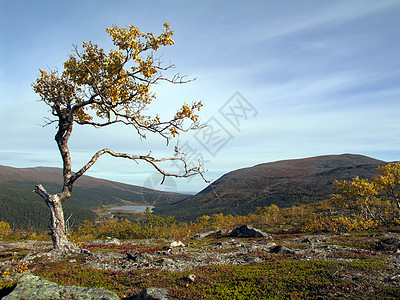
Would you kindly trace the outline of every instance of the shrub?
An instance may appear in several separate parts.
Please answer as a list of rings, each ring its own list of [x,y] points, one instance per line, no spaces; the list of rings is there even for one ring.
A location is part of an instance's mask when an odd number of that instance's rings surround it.
[[[11,234],[11,229],[9,224],[5,222],[1,221],[0,222],[0,237],[7,236]]]

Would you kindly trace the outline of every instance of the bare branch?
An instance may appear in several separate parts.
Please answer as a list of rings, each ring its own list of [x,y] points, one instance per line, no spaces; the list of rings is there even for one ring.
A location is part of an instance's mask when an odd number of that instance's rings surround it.
[[[209,182],[204,178],[201,168],[201,165],[191,168],[188,167],[184,157],[179,156],[179,152],[176,152],[175,156],[166,158],[156,159],[151,156],[151,152],[146,155],[133,155],[125,153],[118,153],[106,148],[96,152],[88,163],[84,166],[77,172],[71,176],[67,184],[71,187],[77,179],[83,175],[90,167],[92,167],[99,158],[106,153],[112,155],[110,156],[125,158],[135,161],[142,160],[147,162],[151,164],[158,172],[162,174],[164,178],[168,176],[170,177],[183,178],[191,177],[198,174],[203,178],[205,182]],[[167,161],[181,161],[184,167],[184,173],[182,174],[169,173],[162,169],[158,164],[158,163]]]
[[[58,120],[53,120],[47,117],[44,117],[42,120],[46,123],[43,125],[41,125],[39,126],[46,127],[54,123],[58,122]]]
[[[182,84],[191,82],[196,80],[196,78],[190,79],[185,80],[184,78],[188,76],[187,75],[183,75],[183,76],[178,73],[174,75],[172,79],[167,78],[163,77],[161,77],[157,80],[161,80],[166,81],[170,83],[177,84]]]

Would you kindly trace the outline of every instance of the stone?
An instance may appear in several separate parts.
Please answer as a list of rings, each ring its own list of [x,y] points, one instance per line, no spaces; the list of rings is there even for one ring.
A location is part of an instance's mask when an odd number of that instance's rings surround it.
[[[296,254],[296,251],[293,250],[289,248],[279,245],[276,246],[270,249],[270,253],[277,254]]]
[[[62,286],[26,272],[18,282],[14,290],[9,294],[2,298],[4,300],[12,300],[29,299],[33,300],[40,299],[71,299],[94,300],[100,299],[105,300],[119,300],[120,298],[116,294],[101,288],[86,288],[74,286]]]
[[[265,247],[266,248],[272,248],[278,245],[274,242],[270,242],[266,244]]]
[[[308,237],[306,238],[301,241],[300,242],[300,243],[304,243],[313,244],[313,241],[309,238]]]
[[[181,247],[185,247],[185,244],[183,242],[179,241],[175,241],[173,242],[168,246],[171,248]]]
[[[300,254],[303,252],[300,250],[293,250],[289,248],[284,246],[279,245],[274,247],[269,250],[269,253],[278,254]]]
[[[396,235],[388,235],[386,236],[378,242],[377,242],[375,246],[375,250],[382,251],[395,252],[396,254],[397,250],[400,250],[400,240],[398,236]]]
[[[258,257],[247,257],[243,260],[245,260],[245,262],[250,263],[258,263],[262,262],[262,259]]]
[[[130,297],[127,299],[132,300],[168,300],[167,294],[168,295],[168,289],[149,287],[151,288],[146,288],[141,291],[137,296]]]
[[[196,276],[193,274],[191,274],[187,276],[186,279],[188,281],[194,283],[196,280]]]
[[[175,261],[173,259],[167,258],[163,258],[161,261],[163,265],[171,265],[175,264]]]
[[[400,281],[400,275],[399,274],[397,275],[393,276],[389,279],[392,281]]]
[[[128,261],[129,260],[131,260],[135,262],[148,263],[152,261],[153,261],[153,257],[150,254],[146,253],[135,253],[130,250],[126,253]]]
[[[121,245],[121,241],[119,239],[115,238],[109,238],[107,241],[108,245],[109,244]]]
[[[247,225],[243,225],[243,226],[233,229],[230,235],[232,237],[247,238],[251,238],[262,237],[272,239],[272,237],[260,230]]]
[[[204,233],[198,233],[192,238],[198,240],[202,239],[206,237],[214,236],[219,235],[217,236],[221,236],[225,233],[220,229],[216,229],[218,230],[209,231]]]

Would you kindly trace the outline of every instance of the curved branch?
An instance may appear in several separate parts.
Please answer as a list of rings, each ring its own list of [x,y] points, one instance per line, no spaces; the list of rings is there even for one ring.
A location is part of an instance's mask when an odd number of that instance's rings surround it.
[[[125,153],[118,153],[111,150],[105,147],[104,149],[97,151],[93,156],[90,161],[77,172],[69,178],[68,186],[72,188],[72,186],[76,180],[84,174],[89,168],[93,166],[100,157],[105,154],[110,154],[111,156],[125,158],[136,161],[139,160],[143,160],[151,164],[157,171],[163,175],[163,182],[166,176],[167,177],[185,178],[193,176],[198,174],[202,177],[205,182],[209,183],[204,177],[200,162],[198,167],[188,168],[186,161],[183,157],[178,156],[179,152],[177,152],[175,156],[166,158],[156,159],[151,156],[151,152],[146,155],[133,155]],[[167,172],[157,165],[158,163],[166,161],[180,161],[183,163],[185,172],[183,174],[179,174],[171,173]]]

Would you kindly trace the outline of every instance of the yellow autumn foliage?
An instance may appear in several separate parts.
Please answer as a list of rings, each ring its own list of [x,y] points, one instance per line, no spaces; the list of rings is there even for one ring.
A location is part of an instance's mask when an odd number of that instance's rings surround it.
[[[164,137],[178,135],[185,128],[183,124],[184,120],[198,121],[197,111],[202,107],[201,102],[195,102],[191,105],[184,104],[170,121],[161,121],[159,116],[145,115],[146,107],[157,97],[151,90],[151,86],[162,80],[174,83],[185,83],[181,76],[177,75],[170,79],[163,77],[163,73],[174,66],[163,66],[158,58],[154,58],[154,53],[162,46],[174,45],[172,37],[174,33],[170,28],[169,23],[165,23],[163,32],[157,36],[152,33],[143,33],[136,27],[121,28],[116,25],[105,30],[111,38],[116,49],[112,49],[108,52],[91,42],[83,42],[81,47],[75,46],[75,52],[63,63],[64,69],[60,75],[56,70],[48,72],[40,69],[40,76],[32,85],[35,92],[39,94],[44,102],[52,108],[52,114],[59,118],[67,117],[80,124],[88,124],[96,126],[103,126],[119,122],[129,125],[133,125],[141,136],[146,137],[141,132],[146,130],[162,133]]]
[[[378,168],[379,174],[371,180],[365,179],[360,179],[358,176],[351,181],[334,182],[338,192],[334,193],[331,199],[337,210],[348,215],[360,214],[363,218],[376,221],[391,222],[396,218],[400,218],[400,163],[390,163]]]
[[[1,221],[0,222],[0,237],[2,236],[6,236],[11,234],[11,229],[9,224],[5,222]]]

